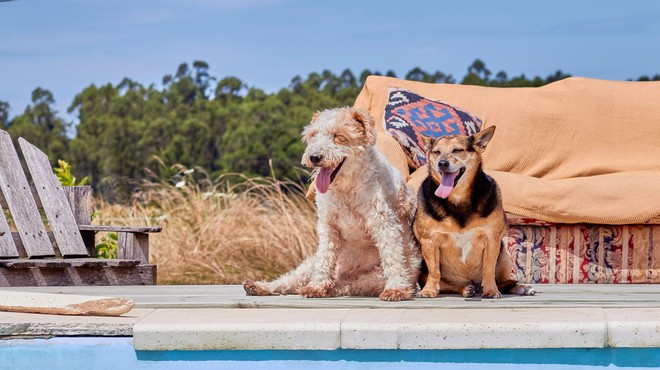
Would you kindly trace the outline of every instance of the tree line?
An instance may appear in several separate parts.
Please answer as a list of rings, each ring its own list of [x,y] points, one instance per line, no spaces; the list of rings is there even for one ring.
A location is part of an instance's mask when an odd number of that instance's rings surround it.
[[[188,168],[201,167],[213,176],[234,171],[250,176],[270,176],[272,170],[277,177],[304,179],[306,175],[298,166],[303,149],[299,133],[315,111],[338,106],[352,106],[367,76],[382,73],[365,69],[357,76],[347,69],[338,74],[326,70],[303,77],[295,76],[288,86],[270,94],[231,75],[220,79],[210,75],[208,63],[196,60],[191,64],[181,63],[175,73],[164,76],[160,84],[143,85],[127,77],[117,84],[89,85],[75,97],[67,111],[78,118],[75,126],[58,115],[54,108],[55,98],[49,90],[38,87],[32,93],[31,102],[22,113],[10,118],[8,103],[0,100],[0,125],[16,140],[20,135],[41,148],[55,165],[58,159],[64,159],[72,164],[74,174],[79,177],[88,177],[94,188],[110,201],[126,201],[134,189],[150,173],[165,180],[177,171],[171,165],[180,164]],[[570,76],[560,71],[545,77],[508,76],[503,70],[493,74],[481,60],[474,60],[459,83],[464,84],[503,87],[524,87],[541,86]],[[401,78],[432,83],[458,83],[457,79],[440,71],[428,72],[416,67]],[[642,76],[638,80],[660,80],[660,74],[652,77]],[[66,131],[75,128],[75,136],[69,138]],[[384,75],[397,77],[393,71],[386,71]]]

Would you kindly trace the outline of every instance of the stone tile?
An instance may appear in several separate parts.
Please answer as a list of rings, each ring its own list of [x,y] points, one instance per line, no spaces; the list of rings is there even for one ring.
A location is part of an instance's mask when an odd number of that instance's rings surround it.
[[[37,314],[5,312],[0,312],[0,336],[131,336],[133,332],[133,325],[138,321],[154,311],[154,309],[134,309],[120,317],[90,316],[72,316]]]
[[[597,308],[587,309],[563,308],[540,309],[497,309],[493,310],[473,309],[454,310],[450,309],[434,310],[406,310],[400,321],[399,330],[399,349],[465,349],[488,348],[581,348],[605,347],[606,327],[602,310]]]
[[[616,308],[603,310],[607,322],[608,332],[608,346],[615,347],[660,347],[660,308],[638,308],[634,309]]]
[[[340,324],[349,312],[345,309],[205,309],[158,309],[153,314],[138,322],[134,328],[134,343],[136,350],[211,350],[234,349],[248,350],[267,349],[295,349],[299,350],[312,349],[330,350],[340,348]]]
[[[351,309],[341,325],[341,349],[396,349],[398,345],[398,323],[405,310],[401,309]]]

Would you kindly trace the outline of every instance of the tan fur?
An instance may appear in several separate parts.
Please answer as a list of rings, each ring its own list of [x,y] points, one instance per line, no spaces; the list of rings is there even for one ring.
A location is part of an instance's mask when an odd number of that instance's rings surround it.
[[[351,108],[339,108],[320,112],[314,115],[310,124],[303,129],[302,137],[307,146],[302,159],[303,165],[316,168],[315,173],[321,168],[335,169],[341,164],[326,193],[316,193],[319,245],[316,253],[308,258],[296,269],[271,282],[255,282],[247,279],[243,284],[248,295],[265,295],[298,293],[305,297],[318,298],[344,295],[377,296],[386,301],[397,301],[411,298],[414,291],[421,261],[420,251],[414,239],[411,227],[416,207],[416,198],[413,191],[405,183],[401,175],[374,146],[376,139],[376,128],[372,117],[364,111]],[[317,163],[313,163],[311,156],[316,156]]]
[[[500,289],[524,295],[531,295],[535,293],[533,288],[518,284],[513,276],[511,257],[501,242],[508,230],[499,190],[495,185],[492,210],[485,218],[475,211],[467,212],[462,225],[458,219],[447,214],[442,206],[437,206],[434,210],[438,212],[440,220],[436,219],[424,208],[436,204],[425,199],[423,188],[418,193],[418,207],[414,224],[414,233],[421,246],[424,259],[428,268],[428,276],[421,280],[424,286],[417,297],[428,298],[436,297],[440,293],[456,293],[468,298],[481,290],[483,298],[501,298]],[[471,138],[464,136],[450,136],[434,140],[425,138],[426,150],[429,166],[429,173],[435,185],[441,183],[442,175],[438,164],[442,159],[447,161],[452,172],[465,169],[446,201],[459,209],[470,210],[475,208],[471,201],[476,177],[480,172],[481,155],[493,133],[495,127],[490,127]]]

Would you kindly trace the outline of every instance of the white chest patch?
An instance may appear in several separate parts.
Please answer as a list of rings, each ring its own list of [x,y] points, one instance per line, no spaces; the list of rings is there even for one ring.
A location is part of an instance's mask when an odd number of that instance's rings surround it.
[[[460,248],[462,252],[461,259],[464,264],[472,248],[472,240],[475,233],[474,231],[470,231],[463,233],[453,233],[452,236],[454,240],[456,248]]]

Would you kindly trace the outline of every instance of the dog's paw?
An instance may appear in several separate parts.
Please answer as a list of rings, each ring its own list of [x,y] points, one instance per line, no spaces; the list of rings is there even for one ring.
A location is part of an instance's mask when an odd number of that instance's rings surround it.
[[[482,294],[482,298],[489,298],[498,299],[502,297],[501,293],[496,288],[494,289],[484,289],[483,293]]]
[[[529,296],[535,295],[536,293],[535,289],[532,286],[519,284],[511,290],[511,293],[514,294]]]
[[[475,295],[476,291],[476,289],[474,285],[470,284],[466,286],[465,286],[462,291],[461,293],[462,297],[467,298],[473,297]]]
[[[307,298],[327,298],[332,296],[331,293],[334,285],[331,281],[327,281],[322,283],[313,285],[311,284],[300,288],[299,293],[302,297]]]
[[[407,289],[386,289],[380,294],[379,299],[385,301],[400,301],[407,300],[412,298],[412,292]]]
[[[258,283],[252,280],[248,279],[242,282],[243,286],[247,296],[259,296],[272,295],[270,291]]]
[[[437,290],[429,289],[424,289],[415,294],[416,299],[417,298],[434,298],[438,296],[438,294]]]

